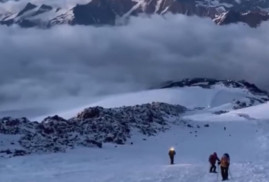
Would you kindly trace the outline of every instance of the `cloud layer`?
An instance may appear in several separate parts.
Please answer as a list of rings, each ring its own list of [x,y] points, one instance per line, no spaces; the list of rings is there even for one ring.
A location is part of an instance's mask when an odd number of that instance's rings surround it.
[[[147,88],[168,80],[176,80],[188,77],[210,77],[222,79],[245,79],[269,90],[269,68],[269,23],[265,23],[257,29],[253,29],[241,24],[237,25],[217,26],[211,20],[194,17],[188,17],[181,15],[168,15],[164,17],[156,16],[149,18],[138,17],[131,19],[129,25],[117,27],[57,26],[47,30],[35,29],[22,29],[18,27],[0,27],[0,110],[21,109],[36,107],[56,109],[83,104],[98,96],[121,92],[134,91]]]

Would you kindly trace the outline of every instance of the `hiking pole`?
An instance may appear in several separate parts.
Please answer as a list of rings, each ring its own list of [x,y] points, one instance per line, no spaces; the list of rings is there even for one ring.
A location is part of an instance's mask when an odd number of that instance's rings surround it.
[[[217,180],[218,182],[218,178],[219,174],[218,173],[220,172],[217,172]]]
[[[218,166],[217,169],[218,167],[217,176],[217,181],[219,181],[219,170],[220,172],[219,168],[219,164]]]
[[[228,171],[231,179],[233,178],[229,167]]]

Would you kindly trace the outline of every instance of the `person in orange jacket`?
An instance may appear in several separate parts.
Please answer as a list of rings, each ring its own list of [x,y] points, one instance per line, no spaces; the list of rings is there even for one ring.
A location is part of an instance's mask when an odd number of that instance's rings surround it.
[[[225,153],[222,157],[219,163],[221,168],[221,174],[223,179],[222,179],[223,181],[228,180],[228,175],[230,174],[228,174],[230,163],[230,158],[229,154]]]
[[[171,147],[168,154],[170,158],[170,163],[171,165],[174,164],[174,157],[176,154],[175,149],[172,147]]]

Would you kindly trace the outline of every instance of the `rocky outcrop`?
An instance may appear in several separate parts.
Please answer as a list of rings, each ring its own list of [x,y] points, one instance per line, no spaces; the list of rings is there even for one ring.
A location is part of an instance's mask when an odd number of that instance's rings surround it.
[[[222,25],[233,23],[243,23],[247,24],[251,27],[253,27],[253,28],[258,26],[264,21],[265,21],[269,20],[269,15],[267,12],[259,11],[251,11],[246,13],[242,13],[234,11],[229,11],[227,12],[226,12],[214,19],[214,20],[217,24]]]
[[[233,109],[239,109],[252,106],[259,104],[261,104],[269,101],[269,94],[265,91],[260,89],[254,84],[247,82],[243,80],[242,81],[224,80],[211,79],[203,78],[194,78],[192,79],[186,79],[179,81],[172,81],[164,83],[161,87],[162,88],[184,87],[195,87],[193,86],[209,89],[215,87],[219,85],[222,85],[228,88],[236,88],[245,89],[245,91],[250,93],[249,96],[244,97],[244,98],[233,100],[232,105],[233,105]]]
[[[236,88],[244,88],[255,95],[259,95],[264,96],[264,101],[268,101],[269,99],[269,95],[267,92],[267,91],[262,90],[255,85],[244,80],[239,81],[227,80],[222,80],[206,78],[194,78],[190,79],[184,79],[180,81],[169,81],[165,83],[160,87],[163,88],[182,87],[198,86],[204,88],[211,88],[217,85],[223,85],[227,87]]]
[[[102,148],[102,144],[106,142],[118,144],[125,144],[131,137],[132,131],[136,130],[143,135],[150,136],[156,135],[158,133],[167,130],[170,126],[169,118],[174,117],[179,119],[181,114],[187,110],[181,106],[175,106],[162,103],[151,103],[153,104],[148,104],[111,109],[107,109],[100,107],[87,108],[72,119],[66,120],[58,116],[48,117],[44,119],[41,123],[28,121],[26,118],[16,119],[8,117],[0,119],[0,135],[20,136],[9,142],[18,145],[16,146],[12,145],[12,150],[8,146],[0,148],[0,156],[16,156],[34,153],[62,152],[68,149],[71,149],[77,146],[96,147]]]

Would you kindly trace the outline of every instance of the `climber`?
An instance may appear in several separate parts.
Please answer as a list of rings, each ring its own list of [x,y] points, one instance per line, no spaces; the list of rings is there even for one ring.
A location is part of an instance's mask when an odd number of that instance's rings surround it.
[[[216,161],[220,162],[218,161],[220,161],[218,157],[216,152],[215,152],[209,156],[209,160],[210,166],[211,164],[210,171],[208,172],[213,173],[217,173],[216,170]]]
[[[172,146],[169,150],[169,154],[168,152],[170,159],[170,163],[171,165],[174,164],[174,157],[176,154],[175,150]]]
[[[228,180],[228,174],[230,162],[230,157],[228,153],[225,153],[222,157],[219,163],[221,168],[221,173],[223,180],[224,182],[224,180]]]

